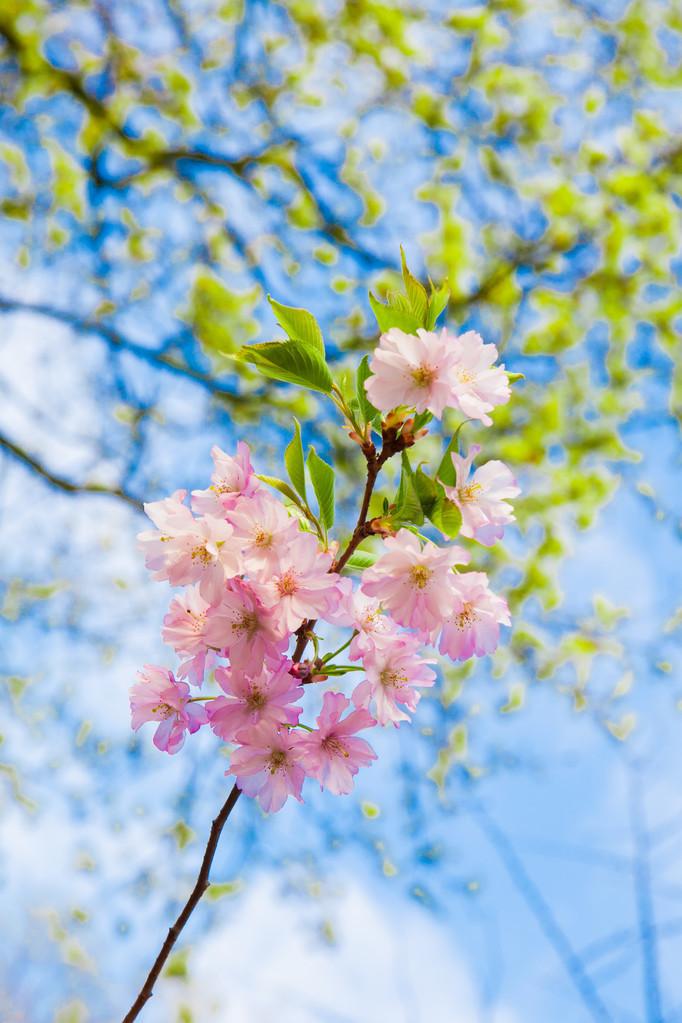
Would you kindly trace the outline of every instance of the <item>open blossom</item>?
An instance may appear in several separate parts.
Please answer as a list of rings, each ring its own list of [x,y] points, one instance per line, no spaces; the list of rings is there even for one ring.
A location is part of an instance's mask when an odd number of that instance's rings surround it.
[[[196,519],[188,507],[183,504],[186,491],[178,491],[170,498],[144,505],[145,511],[159,531],[145,531],[138,535],[139,546],[145,552],[146,566],[153,571],[155,580],[168,580],[173,587],[200,581],[202,596],[211,603],[218,598],[224,580],[239,574],[241,570],[241,557],[239,548],[232,539],[232,527],[225,521],[210,517]]]
[[[440,419],[445,407],[454,405],[452,383],[457,354],[453,338],[445,328],[438,332],[430,332],[420,328],[415,335],[407,334],[398,328],[392,328],[381,336],[379,344],[369,362],[373,374],[364,382],[368,397],[375,407],[386,413],[399,406],[414,407],[417,412],[429,411]]]
[[[298,521],[290,515],[281,503],[266,493],[258,493],[255,497],[242,500],[236,508],[229,513],[229,519],[234,531],[234,537],[241,547],[246,570],[249,574],[258,573],[270,574],[277,569],[280,559],[286,556],[287,548],[300,531]]]
[[[498,354],[497,347],[493,343],[486,344],[476,331],[467,331],[452,342],[455,361],[451,379],[452,394],[454,398],[453,405],[461,410],[468,418],[481,420],[486,427],[492,424],[492,420],[488,414],[495,406],[505,404],[509,399],[511,393],[507,374],[503,366],[493,366]]]
[[[510,625],[510,618],[507,602],[489,589],[487,575],[482,572],[466,572],[457,576],[454,581],[452,609],[444,620],[438,650],[456,660],[466,660],[473,655],[480,656],[492,653],[499,643],[499,624]]]
[[[272,725],[297,723],[301,710],[301,706],[293,706],[303,695],[303,689],[290,673],[291,662],[282,658],[279,662],[268,662],[262,665],[260,671],[251,676],[242,671],[231,668],[216,668],[215,679],[226,695],[211,701],[208,707],[208,714],[212,729],[226,741],[234,740],[238,732],[245,728],[252,727],[264,721]]]
[[[317,718],[317,729],[301,737],[298,744],[302,765],[307,775],[318,780],[321,788],[325,788],[337,795],[350,793],[353,788],[353,778],[361,767],[367,766],[377,757],[372,748],[365,740],[356,737],[355,733],[373,726],[377,723],[365,708],[354,709],[342,719],[342,714],[352,704],[343,694],[328,692],[324,695],[322,711]]]
[[[238,788],[249,796],[257,798],[264,812],[276,812],[283,806],[290,794],[302,803],[301,791],[305,775],[301,762],[301,755],[299,747],[299,736],[286,727],[280,729],[265,721],[254,727],[241,732],[238,738],[241,745],[232,753],[228,773],[235,774]]]
[[[162,637],[180,656],[188,658],[178,671],[179,677],[188,677],[190,681],[200,685],[203,680],[207,664],[212,658],[212,652],[208,648],[208,642],[206,637],[207,613],[211,606],[201,595],[199,585],[195,584],[173,599],[168,612],[164,618]]]
[[[340,577],[335,573],[329,573],[333,555],[320,549],[317,540],[310,534],[300,533],[290,542],[277,570],[268,581],[253,583],[254,589],[265,606],[272,608],[282,633],[293,633],[305,619],[323,617],[337,609],[342,595],[338,585]]]
[[[429,541],[422,545],[413,533],[403,527],[396,535],[385,540],[386,553],[370,568],[363,573],[361,588],[368,595],[379,599],[391,613],[396,622],[403,626],[417,629],[425,640],[439,627],[451,604],[452,567],[456,564],[465,564],[470,557],[461,547],[454,545],[442,549]]]
[[[396,623],[389,615],[385,613],[383,604],[359,590],[354,593],[352,602],[353,618],[352,624],[357,633],[353,638],[349,650],[349,659],[354,661],[363,657],[373,649],[375,642],[391,636],[396,637],[399,631]]]
[[[176,680],[172,672],[162,667],[147,664],[142,671],[138,672],[138,682],[130,689],[130,702],[133,728],[136,732],[143,723],[150,721],[159,722],[153,740],[158,749],[174,754],[183,746],[186,732],[194,733],[209,720],[205,709],[200,703],[190,703],[190,692],[188,684]]]
[[[418,652],[418,642],[412,637],[406,635],[396,639],[392,638],[376,642],[372,651],[365,658],[363,663],[367,678],[355,688],[352,699],[357,707],[368,707],[374,702],[374,715],[380,726],[392,723],[397,726],[401,720],[410,720],[409,716],[401,707],[414,711],[420,698],[418,687],[431,687],[434,683],[437,675],[427,666],[436,662],[421,657]]]
[[[288,645],[288,637],[281,634],[278,621],[273,611],[265,608],[250,584],[241,579],[233,579],[228,582],[222,593],[220,603],[210,609],[207,618],[205,636],[208,644],[226,651],[234,668],[259,670],[266,657],[277,657]]]
[[[480,445],[472,445],[466,457],[453,453],[452,458],[456,474],[456,483],[454,487],[444,486],[447,497],[459,507],[462,517],[461,535],[476,540],[486,546],[490,546],[503,536],[505,525],[514,521],[513,509],[506,499],[513,498],[520,494],[520,490],[509,468],[502,461],[492,460],[477,468],[470,480],[469,476],[473,460],[480,451]]]
[[[252,497],[258,490],[260,484],[252,469],[249,446],[241,440],[237,446],[237,455],[233,457],[227,454],[217,446],[213,446],[211,453],[215,467],[212,476],[212,486],[207,490],[192,492],[192,507],[195,512],[220,517],[228,510],[234,508],[242,497]]]

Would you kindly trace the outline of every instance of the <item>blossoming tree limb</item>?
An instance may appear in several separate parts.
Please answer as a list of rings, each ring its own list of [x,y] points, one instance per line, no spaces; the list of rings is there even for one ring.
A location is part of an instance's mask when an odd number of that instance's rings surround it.
[[[357,733],[412,720],[423,690],[436,683],[435,660],[423,655],[429,644],[456,662],[491,653],[499,642],[499,626],[511,624],[505,599],[490,590],[485,572],[459,570],[471,561],[471,552],[453,541],[460,537],[491,547],[514,518],[509,500],[520,493],[510,469],[499,461],[488,461],[469,476],[480,445],[459,454],[460,428],[446,447],[434,472],[412,467],[408,453],[448,407],[489,428],[492,411],[509,400],[511,375],[497,361],[497,349],[471,330],[459,336],[434,326],[449,300],[447,287],[425,289],[402,260],[404,291],[390,295],[386,306],[370,296],[381,334],[373,356],[363,358],[352,381],[347,374],[335,381],[327,364],[322,333],[310,312],[271,303],[288,338],[244,347],[238,357],[254,364],[263,375],[325,393],[337,407],[350,440],[361,449],[367,473],[357,521],[344,546],[330,536],[335,521],[334,470],[311,446],[305,456],[298,422],[284,458],[290,481],[255,473],[247,444],[240,442],[235,457],[213,448],[214,472],[208,490],[176,493],[144,508],[156,528],[138,537],[153,577],[185,590],[173,598],[162,634],[181,660],[176,672],[156,665],[145,665],[131,691],[132,727],[155,723],[154,745],[173,755],[183,747],[187,735],[207,726],[231,748],[228,771],[236,780],[213,823],[195,886],[169,933],[124,1023],[134,1021],[149,998],[171,950],[206,888],[219,837],[241,793],[258,800],[264,812],[278,812],[290,796],[301,802],[306,778],[337,796],[351,793],[357,772],[377,759],[371,744]],[[399,490],[392,500],[376,491],[383,465],[400,456]],[[312,726],[301,719],[317,685],[328,682]],[[346,695],[337,688],[356,672],[362,676]],[[338,647],[338,629],[351,631]]]

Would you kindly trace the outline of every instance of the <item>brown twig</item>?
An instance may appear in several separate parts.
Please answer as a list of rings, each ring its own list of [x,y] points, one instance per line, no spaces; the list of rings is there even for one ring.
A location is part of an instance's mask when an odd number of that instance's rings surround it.
[[[168,934],[144,983],[132,1007],[123,1019],[123,1023],[131,1023],[136,1020],[141,1010],[153,994],[153,988],[180,934],[209,885],[209,876],[211,867],[222,831],[241,793],[236,783],[231,790],[222,808],[212,823],[208,840],[195,885],[181,912],[174,923],[169,929]]]

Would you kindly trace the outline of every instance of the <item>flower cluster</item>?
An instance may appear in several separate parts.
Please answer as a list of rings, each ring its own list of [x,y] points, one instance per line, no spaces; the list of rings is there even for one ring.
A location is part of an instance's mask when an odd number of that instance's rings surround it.
[[[499,627],[510,623],[506,602],[490,590],[485,573],[460,570],[470,562],[470,553],[457,543],[434,542],[398,516],[373,528],[367,505],[346,549],[341,554],[305,501],[286,504],[255,475],[247,445],[240,441],[235,457],[213,447],[214,473],[208,490],[178,493],[144,507],[156,529],[140,533],[139,542],[154,578],[184,589],[172,598],[162,635],[180,659],[176,674],[162,667],[146,666],[131,691],[132,726],[156,721],[155,745],[173,754],[181,748],[186,735],[206,726],[232,747],[228,770],[243,792],[258,799],[264,811],[277,811],[290,795],[299,800],[306,777],[337,795],[351,792],[358,769],[370,765],[377,755],[359,732],[411,720],[423,690],[436,683],[435,661],[424,654],[428,645],[456,661],[491,653],[499,642]],[[372,427],[384,439],[381,453],[374,448],[370,424],[358,428],[352,409],[342,406],[368,460],[370,486],[385,460],[415,443],[411,413],[439,415],[449,406],[488,425],[493,407],[509,400],[508,379],[503,367],[494,365],[498,351],[471,331],[459,337],[421,329],[413,336],[393,327],[382,335],[363,382],[368,399],[380,414]],[[460,536],[490,546],[514,518],[508,499],[520,493],[507,466],[493,460],[471,472],[479,446],[472,446],[467,455],[453,454],[449,482],[434,481],[444,501],[461,514]],[[382,552],[354,581],[351,554],[370,534],[382,538]],[[314,726],[302,721],[305,694],[328,682]],[[346,641],[332,654],[319,651],[326,625],[328,631],[347,630]],[[333,686],[355,672],[361,677],[346,694]],[[315,656],[302,656],[310,643]]]

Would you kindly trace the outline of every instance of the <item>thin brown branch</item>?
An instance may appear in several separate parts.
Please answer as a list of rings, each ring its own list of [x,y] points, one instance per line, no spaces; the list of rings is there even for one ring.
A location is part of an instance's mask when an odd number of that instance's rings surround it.
[[[38,460],[4,434],[0,433],[0,448],[6,451],[14,458],[26,466],[51,485],[62,491],[73,495],[80,494],[87,494],[114,497],[123,501],[138,510],[143,511],[143,503],[120,487],[112,487],[94,482],[76,483],[54,473]]]
[[[178,917],[169,929],[168,934],[140,991],[130,1010],[121,1023],[131,1023],[136,1020],[141,1010],[153,994],[154,986],[179,936],[209,885],[210,871],[222,831],[241,793],[236,784],[232,788],[219,813],[212,823],[207,844],[196,881],[191,893]]]

